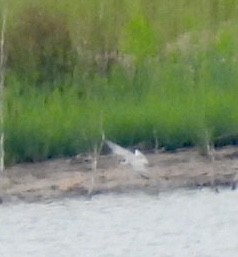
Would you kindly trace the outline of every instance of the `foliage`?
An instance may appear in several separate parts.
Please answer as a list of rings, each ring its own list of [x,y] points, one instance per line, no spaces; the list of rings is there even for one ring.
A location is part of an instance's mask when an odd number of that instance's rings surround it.
[[[206,132],[217,145],[237,143],[238,135],[238,108],[236,96],[238,92],[237,64],[238,32],[237,17],[238,3],[232,0],[206,1],[196,1],[176,0],[171,1],[153,0],[124,1],[110,0],[73,1],[59,0],[41,1],[19,0],[0,1],[8,6],[7,65],[5,113],[6,153],[7,162],[37,161],[58,156],[69,156],[82,152],[92,150],[93,144],[99,140],[103,130],[108,138],[126,146],[135,144],[143,141],[153,146],[157,137],[161,146],[170,149],[199,144],[205,140]]]

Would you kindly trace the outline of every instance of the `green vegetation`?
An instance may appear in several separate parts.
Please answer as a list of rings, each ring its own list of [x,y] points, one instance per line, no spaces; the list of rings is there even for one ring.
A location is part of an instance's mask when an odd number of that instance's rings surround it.
[[[6,158],[8,163],[41,160],[58,156],[68,156],[90,150],[100,138],[103,129],[107,137],[126,146],[135,144],[143,141],[153,148],[157,137],[159,144],[167,149],[201,144],[208,133],[210,138],[218,145],[234,143],[238,142],[238,2],[233,0],[214,0],[200,1],[174,0],[170,1],[158,0],[99,0],[84,1],[80,0],[43,0],[39,1],[21,0],[1,0],[0,5],[8,9],[6,49],[7,53],[6,91],[5,104]]]

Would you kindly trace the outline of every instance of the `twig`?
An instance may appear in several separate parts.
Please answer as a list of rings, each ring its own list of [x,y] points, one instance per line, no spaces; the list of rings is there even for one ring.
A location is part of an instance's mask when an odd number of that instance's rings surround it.
[[[216,171],[215,160],[215,149],[213,144],[212,143],[208,143],[207,145],[208,153],[208,157],[210,161],[212,166],[211,183],[212,188],[214,189],[217,194],[219,192],[218,188],[216,184],[216,173],[217,169]]]
[[[1,31],[0,48],[0,172],[2,173],[4,170],[4,88],[5,70],[5,66],[4,68],[5,60],[5,54],[4,50],[5,46],[5,41],[6,21],[6,11],[3,12]]]
[[[88,192],[88,196],[92,196],[95,186],[95,182],[97,167],[98,161],[103,145],[104,145],[105,137],[104,131],[102,129],[102,137],[99,147],[96,142],[93,148],[93,155],[92,166],[91,181],[90,186]]]
[[[88,190],[88,195],[91,196],[93,192],[95,185],[95,179],[97,167],[97,161],[98,163],[97,156],[97,148],[95,144],[94,149],[94,151],[92,163],[92,167],[91,180],[90,186]]]
[[[155,153],[158,153],[159,145],[158,137],[157,136],[157,132],[155,128],[153,131],[153,132],[155,143],[155,151],[154,149]]]
[[[208,141],[207,140],[206,146],[207,156],[209,160],[211,163],[212,167],[211,182],[210,181],[211,185],[211,186],[217,194],[219,192],[218,188],[216,184],[216,171],[217,173],[215,162],[215,149],[214,144]]]

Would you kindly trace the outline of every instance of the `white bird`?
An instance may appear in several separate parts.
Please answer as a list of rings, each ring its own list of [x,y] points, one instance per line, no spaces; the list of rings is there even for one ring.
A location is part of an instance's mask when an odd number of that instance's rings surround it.
[[[148,176],[144,174],[146,170],[146,167],[149,163],[147,159],[143,153],[141,153],[137,148],[134,153],[124,148],[119,145],[112,142],[108,140],[105,140],[106,144],[107,144],[114,154],[121,156],[124,158],[123,163],[131,165],[134,171],[136,172],[142,177],[146,179],[150,179],[149,178]]]

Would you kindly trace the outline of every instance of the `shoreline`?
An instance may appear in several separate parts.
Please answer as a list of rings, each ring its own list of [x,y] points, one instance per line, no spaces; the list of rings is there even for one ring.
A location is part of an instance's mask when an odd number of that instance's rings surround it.
[[[216,192],[223,186],[235,189],[238,176],[238,147],[230,146],[221,148],[216,150],[214,156],[214,162],[200,155],[196,149],[179,149],[173,153],[165,152],[145,154],[150,164],[148,168],[148,173],[149,179],[144,179],[137,175],[130,167],[119,164],[117,158],[110,155],[101,155],[99,158],[96,172],[92,170],[90,160],[84,156],[79,158],[50,160],[38,163],[22,163],[6,169],[0,180],[0,203],[13,203],[22,201],[27,202],[52,201],[69,197],[83,197],[89,198],[94,195],[112,193],[121,193],[142,192],[150,194],[158,194],[165,191],[173,191],[180,188],[191,189],[206,187],[213,187]]]

